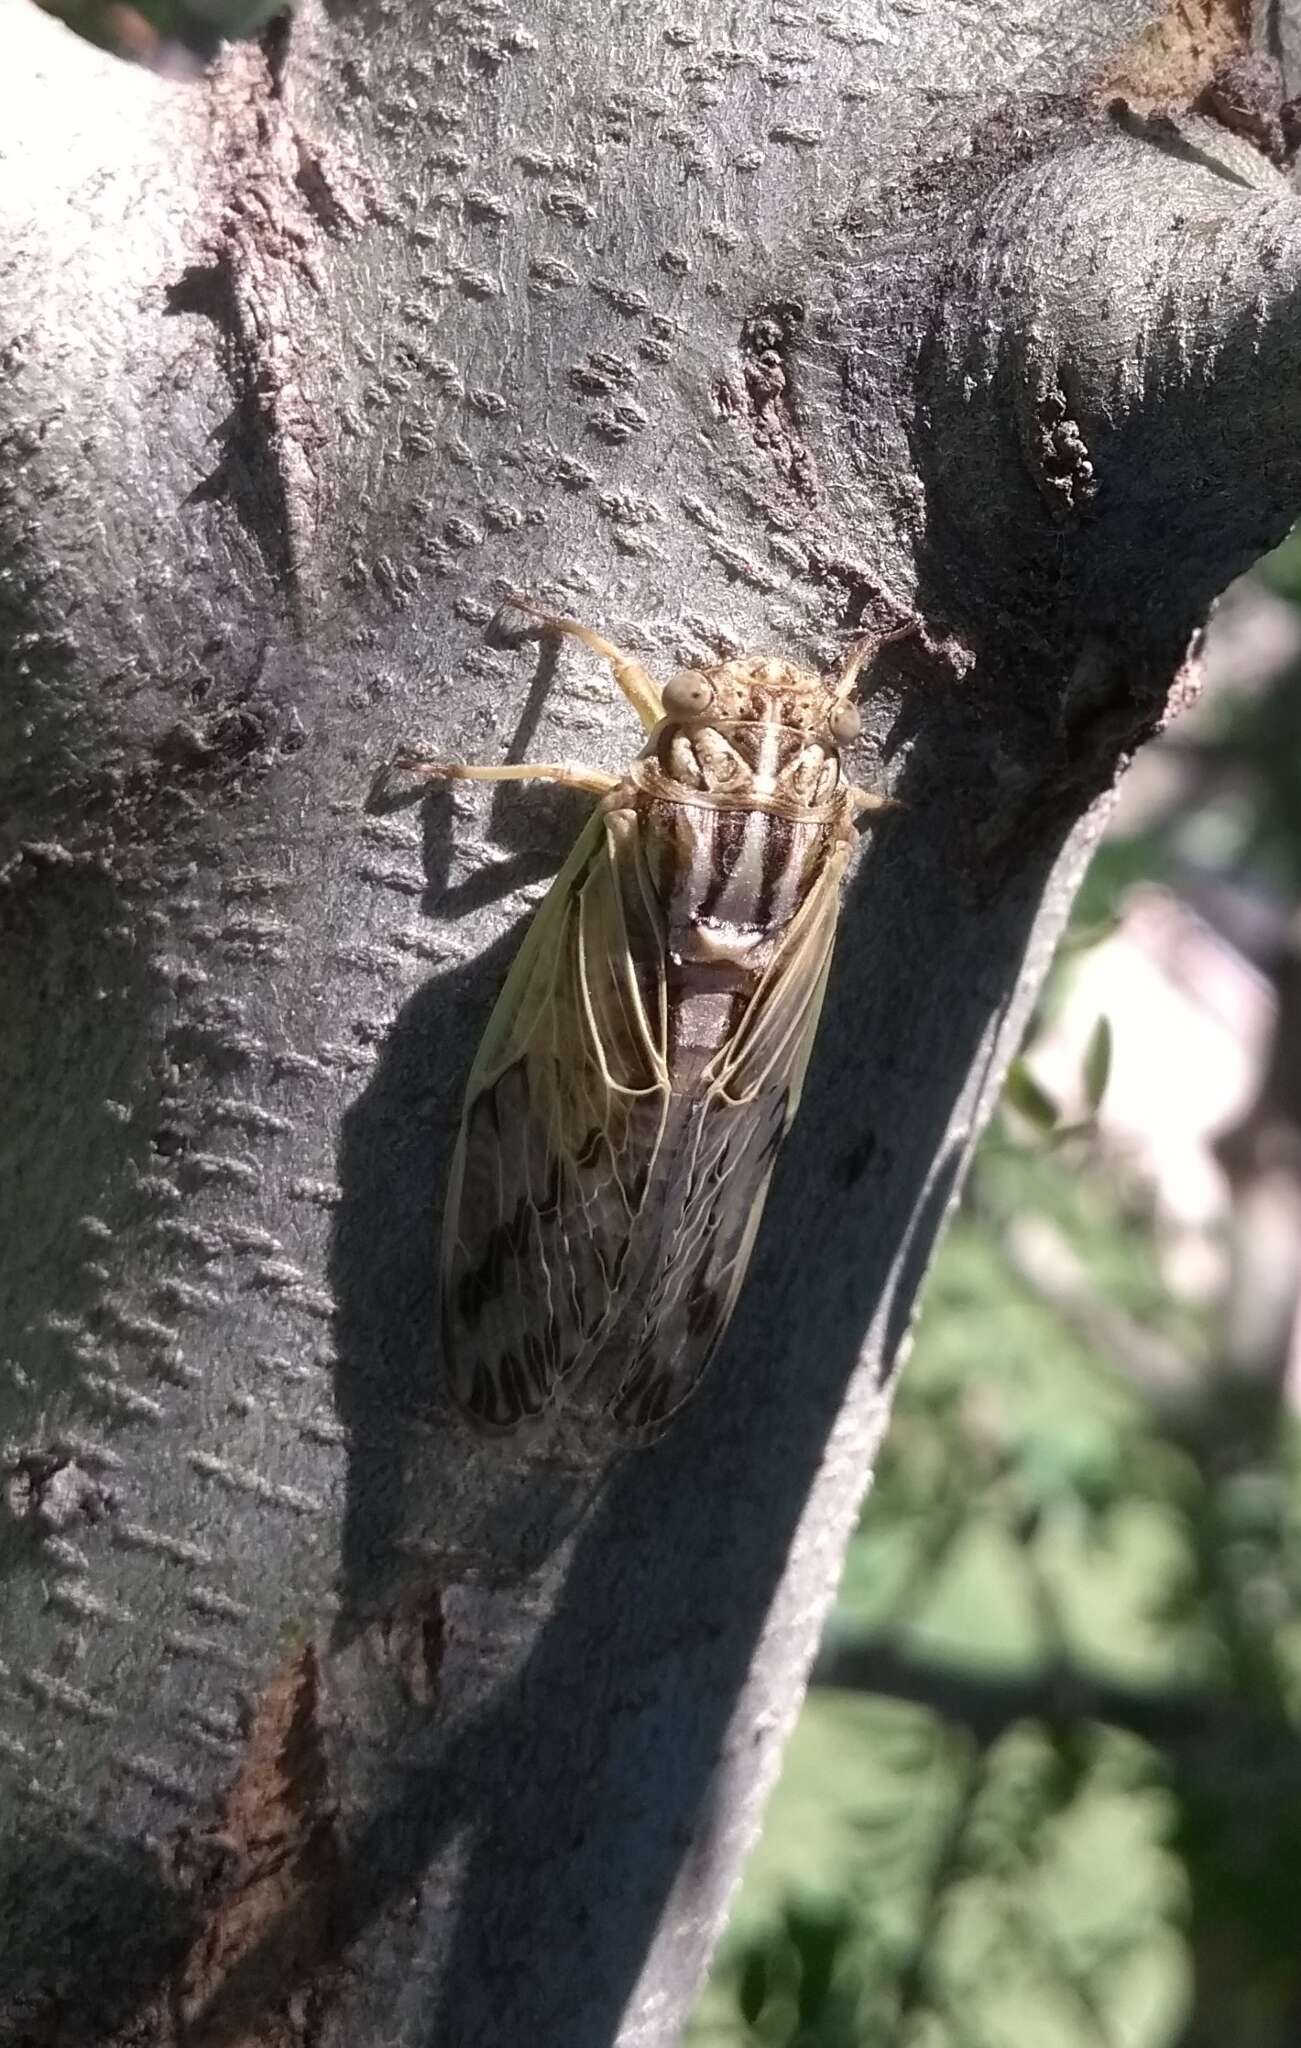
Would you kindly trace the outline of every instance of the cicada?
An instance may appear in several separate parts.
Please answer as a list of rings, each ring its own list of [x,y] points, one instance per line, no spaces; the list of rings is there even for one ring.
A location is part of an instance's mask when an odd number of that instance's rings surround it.
[[[832,957],[845,871],[859,818],[890,804],[847,780],[839,752],[861,729],[854,682],[873,642],[859,644],[834,679],[821,679],[777,655],[754,654],[676,673],[661,689],[639,662],[578,621],[511,601],[552,633],[572,637],[605,659],[649,736],[623,776],[576,764],[467,766],[400,751],[393,765],[433,780],[542,780],[592,793],[597,807],[537,913],[497,1001],[469,1076],[446,1202],[441,1265],[443,1328],[454,1396],[475,1425],[502,1433],[557,1412],[631,1443],[652,1441],[696,1388],[728,1325],[754,1243],[777,1150],[796,1112]]]

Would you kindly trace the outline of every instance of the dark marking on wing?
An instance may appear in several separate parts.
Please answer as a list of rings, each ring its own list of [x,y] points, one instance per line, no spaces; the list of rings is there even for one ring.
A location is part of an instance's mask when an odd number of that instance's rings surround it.
[[[718,1323],[720,1303],[714,1286],[710,1261],[707,1256],[701,1263],[687,1297],[686,1308],[686,1325],[689,1335],[698,1338],[710,1332]]]
[[[662,1152],[672,1163],[672,1185],[655,1212],[658,1226],[653,1256],[585,1372],[577,1377],[566,1401],[588,1413],[606,1412],[619,1432],[635,1442],[652,1442],[698,1386],[727,1329],[752,1251],[777,1151],[795,1112],[816,1027],[835,931],[841,862],[828,866],[790,939],[721,1052],[705,1071],[703,1092],[676,1097]]]
[[[453,1389],[473,1418],[491,1429],[508,1428],[542,1412],[597,1348],[636,1266],[640,1205],[650,1192],[669,1086],[664,1060],[664,935],[653,893],[638,871],[638,845],[627,814],[597,815],[540,909],[496,1007],[471,1077],[449,1194],[444,1243],[444,1318]]]

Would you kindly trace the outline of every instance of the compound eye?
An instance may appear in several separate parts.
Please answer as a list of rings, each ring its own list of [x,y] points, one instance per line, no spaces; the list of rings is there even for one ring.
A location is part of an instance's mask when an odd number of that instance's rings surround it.
[[[671,719],[692,720],[702,718],[711,708],[714,701],[714,688],[705,676],[699,672],[686,670],[674,676],[663,689],[663,701],[665,712]]]
[[[841,700],[832,710],[829,721],[829,731],[834,740],[842,744],[850,743],[859,737],[861,730],[861,717],[857,705],[850,701]]]

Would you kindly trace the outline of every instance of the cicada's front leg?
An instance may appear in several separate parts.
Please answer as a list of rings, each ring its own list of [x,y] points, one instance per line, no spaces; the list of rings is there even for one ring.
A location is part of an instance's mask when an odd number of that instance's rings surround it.
[[[553,785],[576,789],[603,797],[619,786],[619,777],[581,763],[510,763],[494,765],[464,764],[424,755],[411,747],[400,746],[384,769],[383,774],[402,773],[433,782],[456,780],[495,781],[543,781]]]
[[[513,595],[508,601],[510,607],[535,620],[543,631],[576,639],[609,664],[618,686],[649,732],[665,717],[661,691],[642,663],[581,622],[569,616],[549,613],[528,599]]]

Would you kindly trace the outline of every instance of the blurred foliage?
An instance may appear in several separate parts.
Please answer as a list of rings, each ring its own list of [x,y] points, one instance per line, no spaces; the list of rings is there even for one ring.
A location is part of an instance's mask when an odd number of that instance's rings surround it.
[[[1272,881],[1281,894],[1296,895],[1301,882],[1301,689],[1272,689],[1255,696],[1226,694],[1212,706],[1212,730],[1204,751],[1219,772],[1219,786],[1190,821],[1204,843],[1213,837],[1218,843],[1208,848],[1218,866],[1249,870]]]
[[[1106,1092],[1112,1063],[1113,1043],[1110,1020],[1104,1015],[1097,1017],[1084,1053],[1079,1091],[1084,1110],[1083,1120],[1067,1122],[1062,1106],[1044,1087],[1027,1063],[1023,1051],[1011,1062],[1004,1084],[1002,1107],[1023,1119],[1030,1129],[1059,1143],[1091,1134]],[[1034,1035],[1042,1019],[1042,1011],[1033,1019],[1027,1041]]]
[[[286,12],[286,0],[37,0],[44,10],[56,16],[83,39],[117,56],[163,70],[183,72],[211,57],[222,40],[255,35],[278,15]]]
[[[1090,1121],[1071,1126],[1020,1060],[929,1285],[915,1348],[803,1715],[688,2042],[697,2048],[1293,2048],[1301,2034],[1301,1502],[1297,1429],[1276,1385],[1235,1380],[1223,1368],[1212,1323],[1168,1295],[1143,1195],[1105,1170]],[[1105,844],[1082,891],[1063,954],[1108,932],[1131,883],[1186,872],[1253,875],[1285,901],[1301,896],[1301,692],[1293,680],[1211,706],[1193,769],[1194,800],[1140,837]],[[1059,1247],[1085,1287],[1055,1295],[1020,1250],[1027,1227]],[[1111,1027],[1100,1024],[1086,1055],[1081,1097],[1095,1114],[1108,1082]],[[1271,585],[1301,599],[1301,538],[1267,565]],[[1051,983],[1031,1035],[1057,999]]]
[[[1180,1401],[1155,1401],[1089,1349],[1022,1280],[1004,1248],[1008,1220],[1030,1210],[1063,1230],[1109,1303],[1198,1356],[1189,1316],[1166,1299],[1148,1239],[1106,1185],[1054,1151],[1018,1149],[996,1132],[984,1147],[968,1202],[938,1262],[873,1497],[853,1547],[821,1667],[830,1684],[811,1695],[691,2040],[695,2048],[872,2048],[898,2042],[930,2048],[1166,2048],[1184,2035],[1204,1930],[1226,1945],[1236,2011],[1243,1982],[1262,1987],[1259,2031],[1238,2034],[1248,2048],[1290,2041],[1301,1998],[1297,1900],[1301,1895],[1301,1507],[1293,1432],[1230,1428],[1204,1377]]]
[[[1267,588],[1301,606],[1301,523],[1299,523],[1281,544],[1258,562],[1253,573]]]

